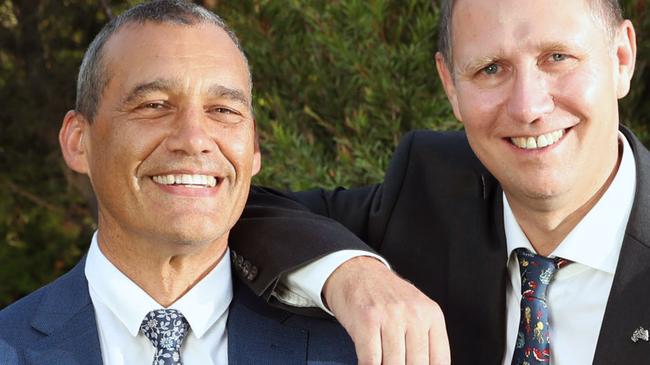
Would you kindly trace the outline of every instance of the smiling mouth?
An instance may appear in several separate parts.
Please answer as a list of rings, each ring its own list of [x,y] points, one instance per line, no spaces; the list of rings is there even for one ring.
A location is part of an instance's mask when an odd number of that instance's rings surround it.
[[[511,137],[509,138],[510,142],[521,149],[525,149],[529,150],[538,149],[550,146],[556,143],[563,137],[565,133],[565,129],[561,129],[541,135],[537,136]]]
[[[161,175],[153,176],[152,179],[155,182],[162,185],[168,185],[181,186],[193,188],[212,188],[216,186],[219,181],[219,178],[212,176],[206,175],[174,174],[170,174],[166,175]]]

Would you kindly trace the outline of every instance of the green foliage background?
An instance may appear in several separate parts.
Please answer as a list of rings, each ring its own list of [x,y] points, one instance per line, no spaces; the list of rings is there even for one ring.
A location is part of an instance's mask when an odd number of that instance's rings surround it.
[[[296,189],[318,186],[359,185],[378,181],[399,138],[410,129],[458,129],[436,76],[434,58],[438,8],[435,1],[413,0],[390,1],[374,0],[307,1],[292,0],[198,1],[223,16],[239,35],[249,57],[254,76],[254,100],[264,159],[262,172],[254,181],[259,184]],[[76,72],[85,48],[109,17],[138,2],[126,0],[0,0],[0,215],[0,308],[57,277],[74,265],[85,251],[94,228],[92,195],[85,178],[71,173],[62,162],[58,148],[57,133],[64,114],[74,105]],[[649,143],[650,85],[650,10],[644,0],[623,0],[627,16],[635,22],[639,43],[639,55],[633,91],[622,103],[623,120]]]

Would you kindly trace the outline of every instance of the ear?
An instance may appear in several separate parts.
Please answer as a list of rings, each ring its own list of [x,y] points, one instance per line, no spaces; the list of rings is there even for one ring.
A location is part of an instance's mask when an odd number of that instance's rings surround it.
[[[614,41],[614,45],[616,48],[616,59],[618,63],[617,75],[617,97],[620,99],[627,95],[629,91],[632,77],[634,72],[637,49],[635,31],[632,23],[628,20],[624,20],[619,28]]]
[[[76,172],[83,174],[88,174],[88,162],[87,160],[88,154],[85,143],[86,135],[89,131],[89,123],[84,116],[73,110],[66,112],[59,134],[59,141],[63,156],[66,163],[70,168]]]
[[[462,124],[462,119],[459,110],[457,94],[454,83],[454,79],[445,61],[443,56],[440,52],[436,52],[435,57],[437,71],[442,83],[444,90],[451,105],[455,116]]]
[[[261,154],[259,146],[259,138],[257,130],[257,124],[255,120],[253,121],[254,129],[254,151],[252,171],[252,176],[255,176],[260,171],[261,167]]]

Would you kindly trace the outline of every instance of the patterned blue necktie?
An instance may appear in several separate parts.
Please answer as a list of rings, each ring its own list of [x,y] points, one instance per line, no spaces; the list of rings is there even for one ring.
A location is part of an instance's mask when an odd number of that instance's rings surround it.
[[[515,251],[519,262],[522,293],[519,329],[515,348],[512,360],[512,365],[529,365],[548,364],[551,358],[549,316],[546,298],[548,285],[551,281],[556,270],[570,263],[570,261],[559,258],[552,259],[534,254],[525,248],[520,248]]]
[[[145,317],[141,325],[140,330],[151,342],[155,349],[153,365],[183,365],[180,356],[180,348],[185,337],[189,329],[189,324],[182,314],[178,310],[170,309],[162,309],[149,312]]]

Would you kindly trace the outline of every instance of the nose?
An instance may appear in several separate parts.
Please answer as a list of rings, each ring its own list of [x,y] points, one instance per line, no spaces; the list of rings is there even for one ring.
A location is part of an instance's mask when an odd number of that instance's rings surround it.
[[[507,108],[509,115],[515,120],[524,123],[533,123],[540,120],[544,115],[553,111],[554,107],[554,101],[549,89],[548,81],[544,73],[536,69],[519,71],[515,78]]]
[[[215,147],[214,141],[206,130],[206,126],[203,120],[204,117],[202,111],[192,111],[188,110],[178,116],[174,124],[173,132],[166,138],[165,143],[166,148],[171,152],[180,153],[190,156],[211,152]]]

